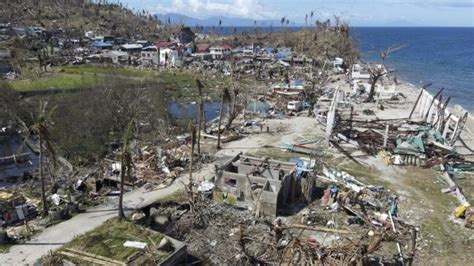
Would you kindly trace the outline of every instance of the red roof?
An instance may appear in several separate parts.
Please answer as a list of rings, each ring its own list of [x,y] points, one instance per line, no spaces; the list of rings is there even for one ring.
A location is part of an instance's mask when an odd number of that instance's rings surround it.
[[[197,45],[197,52],[205,52],[209,50],[209,45],[203,44],[199,44],[201,45]]]
[[[176,45],[174,42],[171,42],[161,41],[156,44],[157,48],[169,48]]]
[[[222,45],[217,46],[224,49],[230,49],[228,50],[232,49],[232,47],[226,44]]]

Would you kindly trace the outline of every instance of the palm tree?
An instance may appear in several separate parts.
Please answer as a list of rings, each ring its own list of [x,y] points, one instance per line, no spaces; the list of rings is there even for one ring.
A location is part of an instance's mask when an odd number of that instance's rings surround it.
[[[223,111],[224,105],[225,95],[229,93],[228,92],[226,88],[224,88],[221,93],[221,100],[219,112],[218,129],[218,130],[217,149],[221,149],[221,145],[220,147],[221,141],[221,128],[223,115]]]
[[[124,190],[125,174],[127,174],[127,179],[130,179],[131,175],[131,168],[132,164],[130,148],[129,147],[129,143],[132,136],[132,131],[133,121],[132,119],[127,126],[124,133],[122,142],[122,152],[120,157],[121,159],[121,168],[120,187],[119,204],[118,208],[119,214],[119,221],[125,218],[123,207],[123,198]]]
[[[369,66],[370,79],[370,83],[371,85],[368,97],[365,101],[369,102],[373,101],[375,94],[376,83],[383,77],[389,74],[394,71],[387,71],[385,68],[385,61],[390,55],[392,53],[404,47],[404,45],[402,45],[396,44],[398,45],[393,45],[387,48],[380,51],[379,52],[380,58],[381,56],[382,65],[381,67],[377,67],[373,68]]]
[[[219,20],[220,36],[221,34],[222,36],[222,30],[223,32],[222,25],[222,20]]]
[[[385,61],[389,56],[392,53],[396,51],[405,47],[405,45],[395,44],[397,45],[393,45],[383,50],[379,51],[379,54],[381,58],[381,62],[384,67],[385,65]]]
[[[282,17],[280,22],[281,24],[281,32],[283,32],[284,22],[285,24],[286,18],[284,17]]]
[[[48,103],[41,100],[38,113],[30,113],[29,115],[22,118],[18,117],[19,122],[23,128],[23,132],[26,133],[26,138],[34,137],[38,139],[39,149],[39,173],[41,184],[42,217],[48,216],[48,205],[46,199],[46,187],[43,170],[44,158],[44,147],[48,151],[50,155],[53,162],[56,163],[56,154],[52,144],[50,133],[50,129],[53,124],[52,121],[52,116],[56,109],[56,106],[48,110]]]
[[[199,110],[197,116],[197,125],[198,123],[197,132],[197,144],[198,154],[201,154],[201,149],[200,145],[201,133],[204,115],[204,106],[202,90],[204,88],[204,84],[198,79],[196,79],[196,83],[198,90],[199,104],[198,108]]]

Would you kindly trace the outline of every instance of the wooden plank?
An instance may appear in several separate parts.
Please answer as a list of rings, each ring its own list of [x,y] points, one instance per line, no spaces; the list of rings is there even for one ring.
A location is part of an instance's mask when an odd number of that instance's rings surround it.
[[[467,199],[463,194],[457,185],[451,177],[444,164],[442,164],[440,165],[442,172],[443,170],[443,176],[445,180],[448,184],[452,194],[454,195],[463,206],[470,206],[470,205]]]
[[[317,231],[330,233],[345,234],[354,234],[356,233],[348,230],[338,229],[337,229],[316,226],[309,226],[298,224],[292,224],[288,226],[288,228],[301,229],[312,231]]]
[[[69,252],[63,251],[59,251],[60,254],[73,259],[79,259],[77,260],[93,263],[99,265],[110,265],[110,262],[92,258],[93,257],[84,256],[77,254]]]
[[[423,93],[424,89],[425,88],[421,88],[420,91],[420,92],[412,109],[409,116],[409,119],[411,119],[414,112],[415,111],[418,104]]]
[[[106,257],[91,253],[76,249],[70,248],[66,248],[66,251],[73,253],[75,253],[79,255],[86,256],[105,261],[118,265],[126,265],[126,263]]]

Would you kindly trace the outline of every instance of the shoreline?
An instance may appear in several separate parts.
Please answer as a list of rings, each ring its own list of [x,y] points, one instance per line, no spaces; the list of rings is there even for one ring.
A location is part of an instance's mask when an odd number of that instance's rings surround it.
[[[473,112],[471,110],[467,109],[461,105],[456,103],[451,102],[448,105],[447,110],[458,116],[462,116],[466,111],[468,114],[468,119],[465,125],[463,136],[465,133],[474,134],[474,117],[472,116]],[[399,79],[399,83],[400,83],[397,87],[398,92],[402,92],[405,95],[412,95],[413,91],[416,94],[413,99],[407,96],[407,100],[413,101],[413,103],[416,101],[420,88],[409,82],[404,79]],[[435,95],[428,90],[428,91],[431,96]],[[408,94],[406,94],[402,91],[411,92]],[[474,141],[469,145],[474,146]],[[455,100],[455,97],[450,99]],[[445,96],[444,99],[448,99]]]

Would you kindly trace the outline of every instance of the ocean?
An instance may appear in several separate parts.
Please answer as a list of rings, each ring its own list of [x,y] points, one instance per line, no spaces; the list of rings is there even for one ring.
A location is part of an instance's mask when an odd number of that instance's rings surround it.
[[[443,92],[444,99],[451,95],[450,107],[454,104],[459,104],[472,113],[474,109],[474,28],[412,28],[405,27],[401,28],[395,27],[354,27],[352,31],[352,36],[358,43],[361,50],[361,59],[370,62],[380,62],[380,57],[376,51],[398,44],[405,45],[403,48],[391,54],[386,63],[390,69],[396,70],[399,78],[416,86],[425,83],[430,83],[434,84],[428,89],[434,94],[441,88],[445,88]]]
[[[410,83],[417,87],[425,83],[433,83],[429,90],[434,94],[441,88],[445,88],[443,93],[444,99],[451,95],[450,107],[454,104],[459,104],[469,111],[474,112],[474,28],[424,27],[352,27],[352,36],[360,47],[362,60],[368,62],[381,62],[377,51],[396,44],[404,45],[403,48],[391,54],[385,62],[390,69],[396,70],[399,79]],[[222,27],[222,34],[232,34],[234,30],[238,33],[245,31],[251,33],[256,30],[252,27]],[[260,32],[279,31],[281,27],[277,25],[273,27],[258,28]],[[300,29],[299,27],[284,28],[293,31]],[[212,28],[205,28],[203,32],[208,32]],[[217,27],[214,32],[221,32]]]

